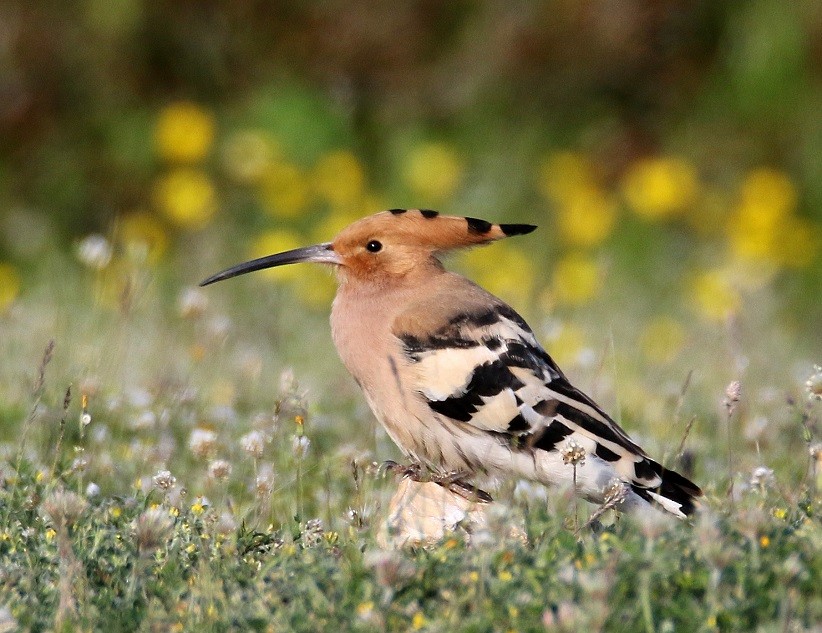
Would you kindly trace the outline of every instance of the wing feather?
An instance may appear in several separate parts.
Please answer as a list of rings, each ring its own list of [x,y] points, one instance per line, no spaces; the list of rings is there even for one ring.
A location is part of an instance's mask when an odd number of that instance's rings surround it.
[[[575,433],[588,453],[611,464],[626,480],[643,487],[654,488],[661,484],[661,474],[644,452],[594,401],[571,385],[553,360],[541,347],[523,319],[503,303],[470,313],[461,313],[448,320],[445,325],[427,337],[398,334],[413,371],[414,387],[426,400],[432,411],[450,420],[501,435],[514,445],[533,450],[558,450],[561,440]]]

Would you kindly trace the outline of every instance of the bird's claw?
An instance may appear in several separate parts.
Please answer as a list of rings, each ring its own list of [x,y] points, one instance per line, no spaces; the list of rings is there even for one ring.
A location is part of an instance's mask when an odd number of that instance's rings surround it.
[[[398,476],[401,478],[409,478],[416,482],[427,481],[424,477],[423,469],[420,463],[413,463],[409,465],[400,464],[392,460],[386,460],[380,467],[381,474],[390,473]]]
[[[459,478],[460,473],[453,473],[440,479],[434,479],[434,481],[451,492],[469,501],[484,503],[491,503],[493,499],[490,494],[473,485],[466,482]]]
[[[438,484],[447,490],[467,500],[476,502],[489,503],[493,501],[491,495],[475,486],[463,480],[468,474],[457,471],[444,474],[434,474],[426,471],[420,463],[413,463],[409,465],[403,465],[388,459],[380,468],[381,472],[397,475],[401,478],[408,478],[416,482],[429,482]]]

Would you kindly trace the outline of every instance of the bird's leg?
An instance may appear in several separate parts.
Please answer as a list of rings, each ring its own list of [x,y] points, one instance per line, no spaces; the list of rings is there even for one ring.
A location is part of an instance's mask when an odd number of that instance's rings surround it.
[[[387,460],[381,465],[380,470],[385,473],[390,473],[398,475],[402,478],[408,478],[416,482],[430,481],[426,477],[427,473],[425,473],[422,465],[418,462],[414,462],[408,465],[400,464],[392,460]]]
[[[427,482],[436,483],[451,492],[469,501],[489,503],[494,499],[486,492],[466,481],[470,474],[458,471],[441,474],[435,474],[425,469],[423,465],[418,462],[414,462],[409,465],[402,465],[389,459],[380,466],[382,471],[398,475],[402,478],[408,478],[418,483]]]
[[[485,503],[489,503],[493,501],[491,495],[477,487],[464,480],[471,475],[467,473],[457,471],[435,476],[431,480],[453,493],[469,501]]]

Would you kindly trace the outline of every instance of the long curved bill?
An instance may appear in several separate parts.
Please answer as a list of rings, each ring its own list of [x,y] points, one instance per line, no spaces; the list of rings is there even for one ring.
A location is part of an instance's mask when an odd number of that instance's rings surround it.
[[[321,263],[338,265],[342,263],[338,255],[333,249],[331,242],[296,249],[255,259],[247,262],[241,263],[209,277],[198,285],[203,286],[251,272],[294,263],[307,262]]]

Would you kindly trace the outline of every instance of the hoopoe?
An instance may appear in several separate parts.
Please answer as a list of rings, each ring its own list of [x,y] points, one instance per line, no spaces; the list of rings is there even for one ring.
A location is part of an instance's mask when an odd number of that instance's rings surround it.
[[[627,489],[621,509],[658,506],[681,518],[691,513],[702,490],[694,483],[650,458],[593,400],[574,387],[538,342],[529,326],[515,310],[465,277],[445,270],[438,255],[454,249],[484,244],[510,236],[528,234],[537,227],[525,224],[495,224],[475,218],[445,216],[430,210],[393,209],[360,219],[341,231],[333,241],[268,256],[234,266],[201,282],[205,285],[256,270],[300,262],[315,262],[335,267],[339,284],[331,312],[332,337],[343,363],[360,386],[374,415],[415,467],[469,490],[472,478],[481,475],[511,475],[547,484],[576,485],[576,493],[599,504],[616,477]],[[569,446],[587,458],[570,468],[562,459]]]

